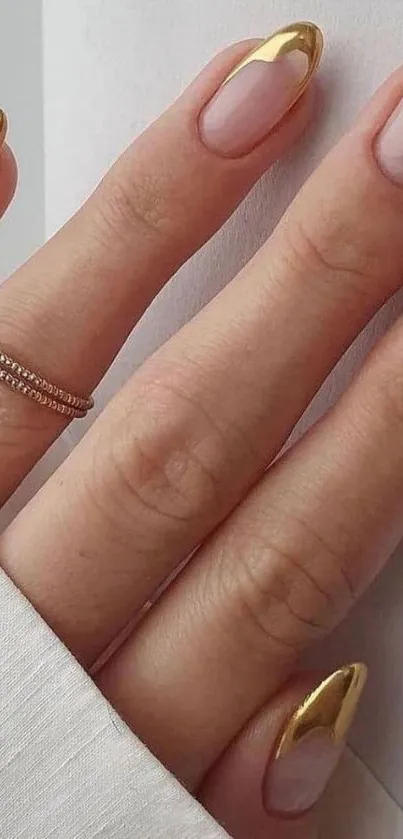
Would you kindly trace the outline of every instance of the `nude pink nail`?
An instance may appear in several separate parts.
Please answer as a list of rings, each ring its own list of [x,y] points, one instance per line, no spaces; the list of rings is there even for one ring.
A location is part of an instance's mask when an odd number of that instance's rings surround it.
[[[243,68],[219,90],[213,99],[205,108],[200,117],[200,133],[205,144],[213,151],[223,156],[238,157],[248,153],[264,139],[285,114],[294,98],[297,81],[290,61],[284,59],[274,62],[254,61]]]
[[[280,740],[276,753],[269,763],[264,783],[264,805],[269,813],[288,815],[299,815],[312,808],[321,797],[340,760],[348,731],[352,723],[366,682],[367,668],[363,663],[353,663],[334,672],[306,697],[288,721]]]
[[[294,748],[293,753],[280,758],[274,764],[268,776],[266,784],[265,804],[268,811],[287,814],[303,813],[311,808],[321,797],[338,764],[345,744],[335,746],[330,737],[325,733],[317,732],[306,738],[304,742]]]
[[[290,25],[275,33],[257,47],[232,71],[200,114],[199,129],[202,140],[213,152],[221,156],[237,158],[247,154],[262,142],[303,94],[311,80],[319,64],[323,46],[323,35],[315,24],[305,22]]]
[[[381,133],[375,146],[375,153],[379,164],[385,175],[398,184],[403,186],[403,104],[400,102]]]

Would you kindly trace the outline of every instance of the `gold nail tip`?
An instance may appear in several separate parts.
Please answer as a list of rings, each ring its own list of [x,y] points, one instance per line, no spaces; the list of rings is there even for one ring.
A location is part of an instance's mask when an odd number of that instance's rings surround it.
[[[345,739],[353,720],[367,679],[368,671],[365,663],[354,663],[340,668],[324,680],[318,687],[308,694],[289,720],[281,738],[275,755],[276,759],[291,751],[301,740],[314,732],[326,734],[331,738],[335,746],[340,745]]]
[[[324,39],[321,29],[312,22],[303,21],[291,24],[276,31],[251,51],[231,72],[224,81],[224,85],[242,69],[254,61],[272,62],[292,52],[297,51],[304,53],[308,60],[308,68],[298,86],[297,97],[304,91],[318,68],[323,50]]]
[[[0,111],[0,147],[2,146],[5,140],[8,128],[8,122],[7,117],[5,113],[1,108]]]

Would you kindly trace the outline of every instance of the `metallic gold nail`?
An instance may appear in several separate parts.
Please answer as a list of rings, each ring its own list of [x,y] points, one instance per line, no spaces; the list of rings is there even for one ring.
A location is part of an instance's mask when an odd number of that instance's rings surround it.
[[[347,733],[353,720],[366,679],[367,670],[364,664],[353,664],[342,668],[331,675],[306,697],[287,723],[275,753],[270,759],[263,785],[263,802],[267,812],[286,815],[299,815],[311,809],[319,801],[336,769],[343,752]]]
[[[6,136],[8,127],[8,124],[7,117],[4,111],[0,109],[0,148],[2,147],[5,141]]]
[[[233,69],[201,112],[199,120],[199,130],[202,141],[212,152],[221,156],[233,158],[241,157],[249,153],[262,143],[290,110],[305,91],[319,64],[323,43],[322,33],[313,23],[297,23],[280,30],[258,45]]]
[[[297,22],[278,30],[265,41],[259,45],[250,53],[232,70],[223,83],[224,85],[229,81],[242,69],[254,61],[274,62],[281,57],[296,51],[304,53],[308,61],[307,69],[295,90],[295,95],[289,107],[292,107],[306,89],[319,64],[323,49],[323,34],[318,26],[310,22]]]
[[[275,757],[277,759],[288,753],[305,737],[313,731],[320,731],[329,735],[336,746],[343,742],[352,723],[367,677],[367,666],[362,663],[355,663],[338,670],[322,682],[320,686],[307,696],[303,703],[293,714],[280,740]]]

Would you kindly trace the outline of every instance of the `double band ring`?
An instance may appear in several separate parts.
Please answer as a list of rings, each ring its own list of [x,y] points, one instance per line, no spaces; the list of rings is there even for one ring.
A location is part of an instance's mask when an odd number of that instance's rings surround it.
[[[86,398],[71,393],[52,383],[40,374],[33,372],[11,357],[0,348],[0,382],[14,391],[47,408],[69,419],[82,418],[94,407],[94,401],[92,397]]]

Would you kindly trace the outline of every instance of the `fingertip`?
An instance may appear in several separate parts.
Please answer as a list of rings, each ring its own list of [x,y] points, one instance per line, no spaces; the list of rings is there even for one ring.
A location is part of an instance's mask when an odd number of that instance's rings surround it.
[[[239,42],[227,48],[212,59],[184,92],[174,107],[175,113],[185,114],[192,133],[211,156],[236,171],[244,171],[253,177],[258,176],[283,155],[300,139],[314,115],[317,89],[316,78],[312,77],[304,88],[303,79],[307,76],[306,65],[295,61],[296,53],[274,62],[255,61],[237,73],[236,68],[249,54],[265,44],[261,38]],[[302,84],[304,91],[296,94]]]
[[[225,826],[228,832],[237,839],[243,839],[247,836],[256,839],[271,836],[281,839],[312,839],[317,833],[318,813],[316,807],[293,818],[279,816],[266,808],[265,786],[268,768],[271,764],[281,733],[295,710],[320,681],[320,675],[312,672],[296,675],[285,684],[282,690],[267,703],[247,725],[229,747],[204,781],[198,797],[215,819]]]
[[[16,160],[13,151],[6,143],[0,150],[0,217],[4,215],[12,200],[16,190],[18,178],[18,169]]]

